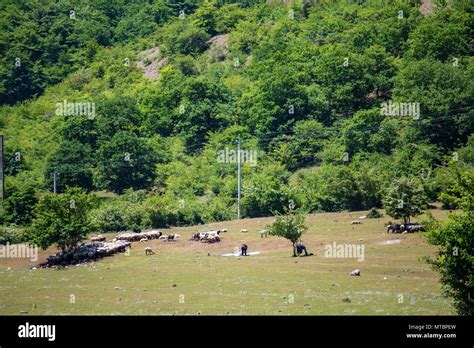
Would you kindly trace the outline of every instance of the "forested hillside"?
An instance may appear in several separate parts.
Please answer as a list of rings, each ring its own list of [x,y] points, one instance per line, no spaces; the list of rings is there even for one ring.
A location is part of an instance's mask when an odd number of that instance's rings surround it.
[[[92,216],[96,230],[111,231],[194,224],[237,218],[237,140],[241,139],[242,177],[242,213],[243,217],[266,216],[291,204],[310,212],[381,208],[400,181],[421,195],[420,204],[440,201],[448,209],[459,208],[460,177],[473,181],[474,151],[473,83],[474,79],[472,7],[460,2],[427,1],[424,8],[420,1],[232,1],[218,0],[25,1],[4,0],[0,5],[0,134],[4,134],[6,199],[1,219],[4,224],[29,225],[36,202],[56,184],[58,194],[74,186],[94,194]]]

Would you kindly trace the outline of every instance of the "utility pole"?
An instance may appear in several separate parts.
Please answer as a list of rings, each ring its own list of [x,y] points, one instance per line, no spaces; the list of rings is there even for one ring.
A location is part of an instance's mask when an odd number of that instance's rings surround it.
[[[241,142],[240,135],[239,133],[238,140],[238,203],[237,217],[239,221],[241,216],[240,212],[240,208],[241,192]]]
[[[56,194],[57,194],[57,176],[59,173],[58,174],[55,170],[53,173],[53,193]]]
[[[0,172],[1,186],[2,194],[1,192],[2,206],[5,199],[5,187],[4,180],[5,182],[4,171],[4,136],[2,135],[0,135]]]

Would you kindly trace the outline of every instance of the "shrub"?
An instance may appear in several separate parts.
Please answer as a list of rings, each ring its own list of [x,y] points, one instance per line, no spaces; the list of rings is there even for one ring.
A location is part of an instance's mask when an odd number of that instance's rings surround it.
[[[33,215],[33,211],[34,207],[38,201],[35,190],[32,185],[23,185],[25,186],[12,187],[4,203],[4,210],[3,219],[8,222],[21,225],[30,223]]]
[[[171,195],[152,195],[145,201],[143,206],[148,216],[150,224],[154,228],[166,227],[176,225],[177,221],[178,221],[177,212],[179,204]]]
[[[149,227],[151,224],[148,213],[144,209],[142,205],[134,204],[136,205],[131,205],[127,206],[124,212],[125,214],[125,223],[127,230],[131,230],[134,232],[140,232],[144,229]]]
[[[139,202],[141,200],[140,193],[135,192],[126,196],[111,202],[107,202],[102,206],[96,209],[91,212],[91,218],[95,227],[101,232],[117,232],[131,230],[135,232],[139,232],[142,230],[151,226],[150,216],[144,205]],[[137,199],[138,201],[132,202]]]
[[[27,238],[25,230],[21,229],[16,226],[12,225],[13,226],[0,226],[0,244],[4,244],[8,243],[13,244],[24,242],[25,242]]]
[[[92,204],[89,196],[80,189],[76,188],[70,188],[63,194],[57,194],[47,193],[41,198],[35,208],[34,215],[34,219],[30,232],[31,242],[39,245],[43,250],[55,243],[63,252],[74,249],[92,230],[92,226],[88,217],[88,212]]]
[[[102,207],[91,212],[91,219],[95,227],[101,232],[114,232],[123,231],[127,229],[123,213],[123,209],[117,204],[111,205]]]
[[[367,215],[367,218],[378,218],[383,217],[383,214],[379,212],[376,208],[371,208],[371,209]]]

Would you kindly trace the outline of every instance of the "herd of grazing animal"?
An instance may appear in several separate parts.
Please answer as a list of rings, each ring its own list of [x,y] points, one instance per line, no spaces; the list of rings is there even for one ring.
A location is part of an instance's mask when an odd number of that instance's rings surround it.
[[[425,231],[424,227],[418,223],[416,222],[417,223],[397,224],[388,224],[386,225],[387,231],[387,233],[412,233],[416,232]],[[353,220],[355,221],[351,221],[351,225],[363,224],[362,223],[362,222],[358,220]],[[361,217],[359,218],[365,218],[365,216]]]
[[[160,239],[163,235],[164,234],[160,231],[147,231],[149,232],[138,233],[132,232],[134,233],[121,233],[117,235],[115,239],[118,240],[123,240],[131,242],[137,241],[141,241],[139,242],[155,239]]]
[[[424,227],[421,225],[417,223],[412,223],[414,224],[407,223],[409,224],[390,224],[386,225],[387,229],[387,233],[412,233],[421,231],[425,231]]]
[[[106,237],[102,235],[98,235],[100,236],[93,237],[90,239],[92,243],[100,242],[104,242],[106,241]]]
[[[198,233],[193,233],[191,237],[192,242],[193,241],[199,241],[205,243],[214,243],[222,241],[220,236],[221,232],[227,232],[227,229],[223,230],[220,230],[210,231]]]
[[[98,236],[92,243],[87,244],[83,243],[71,251],[65,252],[59,252],[48,257],[46,263],[41,265],[41,267],[52,267],[73,265],[99,259],[103,257],[110,256],[116,253],[125,251],[129,248],[131,248],[131,242],[120,240],[107,242],[103,241],[102,236]]]
[[[124,242],[128,243],[127,246],[135,241],[144,242],[155,239],[160,239],[166,241],[176,241],[181,236],[175,233],[167,235],[165,235],[160,231],[147,231],[149,232],[137,233],[119,233],[110,243],[120,242]],[[227,232],[227,229],[221,229],[197,233],[193,233],[190,240],[205,243],[215,243],[221,241],[221,233]],[[424,231],[423,226],[417,223],[411,224],[390,224],[386,225],[387,229],[387,233],[411,233],[420,231]],[[106,237],[102,235],[90,238],[92,243],[102,247],[106,241]],[[268,238],[269,232],[266,228],[259,231],[260,238]],[[144,248],[146,256],[155,254],[151,247],[148,246]],[[351,225],[363,224],[358,220],[351,221]],[[240,233],[247,233],[250,231],[246,229],[241,229]],[[365,219],[367,216],[361,216],[360,219]]]

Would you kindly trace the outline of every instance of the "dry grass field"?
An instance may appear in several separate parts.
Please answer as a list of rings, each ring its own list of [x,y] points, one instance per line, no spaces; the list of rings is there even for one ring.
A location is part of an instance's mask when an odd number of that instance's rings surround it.
[[[31,269],[32,263],[26,259],[0,259],[0,315],[17,315],[24,313],[30,315],[186,315],[447,315],[455,313],[447,298],[442,297],[438,277],[420,257],[434,254],[436,249],[426,243],[423,233],[407,234],[385,234],[384,223],[390,218],[366,219],[358,226],[349,223],[368,212],[357,212],[325,213],[311,215],[306,219],[309,229],[302,239],[314,256],[293,258],[289,241],[276,237],[260,238],[258,231],[271,222],[272,218],[258,218],[163,230],[165,234],[177,233],[182,236],[176,243],[159,240],[133,244],[129,256],[123,253],[94,262],[62,269]],[[325,246],[334,242],[364,245],[364,261],[355,258],[333,258],[325,256]],[[189,240],[191,233],[227,227],[221,243],[206,244]],[[260,252],[246,257],[225,257],[220,255],[231,252],[242,243],[247,243],[250,252]],[[40,252],[39,263],[56,250],[51,248]],[[440,219],[446,218],[445,211],[433,210],[433,215]],[[145,256],[144,249],[147,245],[154,249],[155,255]],[[361,270],[361,277],[350,276],[350,272],[356,268]],[[241,228],[249,229],[249,233],[240,233]],[[399,241],[386,243],[387,239]]]

